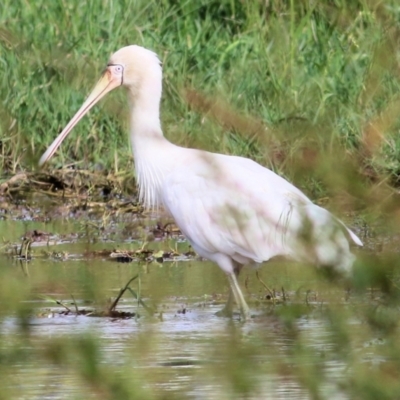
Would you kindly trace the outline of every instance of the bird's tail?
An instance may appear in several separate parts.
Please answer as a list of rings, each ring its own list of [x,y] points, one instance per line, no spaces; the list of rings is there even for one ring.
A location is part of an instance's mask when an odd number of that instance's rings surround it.
[[[305,207],[305,217],[311,226],[312,233],[311,237],[312,243],[314,262],[322,266],[329,266],[333,267],[338,271],[346,274],[351,271],[351,268],[355,260],[355,256],[351,253],[350,249],[349,238],[357,245],[362,246],[363,244],[356,234],[346,227],[344,223],[336,218],[328,211],[313,204]]]

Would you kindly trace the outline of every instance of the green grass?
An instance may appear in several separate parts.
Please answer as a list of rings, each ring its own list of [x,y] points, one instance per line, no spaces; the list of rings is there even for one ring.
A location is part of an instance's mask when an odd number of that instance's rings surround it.
[[[322,194],[309,178],[296,178],[297,164],[305,164],[300,151],[314,145],[324,159],[335,149],[335,155],[329,164],[330,171],[340,153],[362,158],[355,168],[370,168],[374,176],[386,175],[396,183],[400,172],[400,145],[396,134],[400,127],[400,120],[393,113],[387,116],[380,133],[385,137],[372,154],[364,155],[363,136],[369,124],[398,100],[400,85],[396,39],[399,32],[400,10],[396,2],[353,1],[295,2],[273,1],[267,7],[264,2],[218,1],[89,1],[83,5],[75,1],[31,2],[3,0],[0,12],[0,65],[2,158],[0,165],[3,174],[18,170],[35,168],[37,159],[78,108],[98,78],[110,54],[124,45],[135,43],[155,50],[164,63],[164,89],[162,116],[165,135],[179,144],[251,157],[289,177],[318,196]],[[123,91],[113,94],[78,125],[51,163],[55,167],[75,161],[82,169],[100,165],[107,170],[132,171],[132,159],[126,134],[128,112]],[[222,99],[228,107],[248,117],[257,119],[271,129],[256,141],[245,132],[232,126],[228,129],[214,120],[198,112],[185,101],[184,91],[189,87],[214,99]],[[325,180],[306,165],[304,177],[314,174],[315,181]]]
[[[397,0],[378,1],[334,0],[319,1],[163,0],[89,0],[85,2],[74,0],[2,0],[0,7],[0,176],[7,177],[19,171],[35,171],[40,156],[77,110],[99,77],[111,53],[123,46],[135,43],[155,50],[163,61],[164,81],[162,120],[165,135],[177,144],[250,157],[287,177],[316,199],[333,198],[329,208],[363,211],[359,226],[366,225],[363,240],[372,243],[370,250],[362,253],[354,274],[355,295],[362,306],[336,304],[329,284],[322,280],[317,284],[329,300],[318,316],[325,323],[332,348],[320,352],[297,327],[298,318],[311,318],[319,310],[298,303],[275,309],[262,334],[258,331],[251,339],[233,324],[220,345],[217,337],[213,350],[220,361],[199,372],[200,379],[210,383],[218,376],[226,396],[257,397],[257,376],[272,372],[296,382],[314,399],[325,398],[324,386],[331,378],[320,366],[332,359],[347,368],[339,389],[349,397],[357,399],[398,398],[400,391],[398,377],[400,373],[398,248],[387,235],[397,233],[400,220],[397,189],[400,179],[400,51],[400,7]],[[24,301],[32,298],[34,291],[16,272],[0,268],[0,316],[17,315],[21,323],[22,335],[0,349],[0,379],[7,383],[15,365],[37,358],[39,365],[62,367],[80,377],[84,393],[100,393],[100,398],[175,398],[152,386],[163,380],[163,370],[156,375],[141,369],[130,382],[130,364],[124,359],[124,368],[117,370],[100,362],[101,339],[89,335],[62,339],[53,338],[39,348],[31,346],[31,333],[24,323],[30,310]],[[46,168],[53,169],[72,163],[83,169],[134,176],[133,161],[127,137],[128,111],[124,91],[114,92],[78,124]],[[275,333],[271,327],[279,326],[279,338],[294,343],[276,363],[257,364],[257,352],[263,352]],[[383,338],[373,354],[386,360],[378,365],[366,362],[357,349],[377,338]],[[135,338],[141,354],[151,354],[156,345],[149,334]],[[379,294],[378,300],[363,301],[368,287],[374,287]],[[358,330],[348,321],[359,321]],[[8,398],[5,391],[0,398]]]

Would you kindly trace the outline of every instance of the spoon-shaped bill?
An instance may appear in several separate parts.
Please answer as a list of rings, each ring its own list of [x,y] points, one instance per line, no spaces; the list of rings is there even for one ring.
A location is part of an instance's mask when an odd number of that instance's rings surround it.
[[[116,66],[109,66],[104,73],[82,106],[69,122],[61,133],[57,137],[42,156],[39,161],[39,166],[41,166],[51,158],[63,141],[73,128],[88,111],[102,98],[109,92],[122,84],[122,74],[114,72],[122,72],[119,70],[116,71]]]

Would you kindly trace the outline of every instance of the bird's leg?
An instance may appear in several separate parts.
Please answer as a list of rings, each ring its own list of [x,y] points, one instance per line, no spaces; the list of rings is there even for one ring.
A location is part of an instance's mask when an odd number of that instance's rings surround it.
[[[228,274],[228,278],[230,285],[231,293],[232,293],[235,300],[240,309],[241,315],[244,321],[250,317],[250,310],[245,300],[237,280],[236,275],[235,273],[232,274]]]
[[[216,313],[217,316],[228,317],[232,317],[233,311],[233,304],[234,296],[232,292],[231,286],[229,286],[229,296],[227,301],[223,309],[222,309]]]
[[[244,320],[250,316],[250,311],[248,306],[244,298],[239,285],[237,279],[239,275],[242,265],[233,261],[233,272],[227,272],[228,279],[229,283],[229,296],[224,308],[216,313],[217,317],[218,316],[232,317],[233,311],[233,300],[235,300],[240,309],[241,315]]]

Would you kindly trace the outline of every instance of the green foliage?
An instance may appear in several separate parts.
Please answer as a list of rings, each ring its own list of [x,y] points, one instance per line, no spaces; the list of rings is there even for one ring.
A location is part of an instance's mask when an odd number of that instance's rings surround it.
[[[23,168],[33,168],[38,157],[75,112],[95,82],[111,53],[124,45],[135,43],[154,49],[164,63],[164,95],[162,107],[163,124],[166,135],[178,143],[252,157],[294,177],[296,169],[275,160],[269,147],[232,128],[228,131],[211,120],[189,109],[182,94],[184,87],[192,87],[216,99],[221,98],[243,114],[258,118],[274,130],[268,135],[277,138],[281,150],[289,153],[291,148],[308,146],[310,139],[318,142],[318,149],[325,154],[332,154],[332,143],[339,143],[342,153],[345,148],[355,153],[368,123],[396,100],[400,86],[396,41],[400,11],[395,3],[328,1],[318,2],[202,1],[89,1],[85,3],[59,0],[49,3],[45,1],[25,2],[4,0],[0,12],[0,32],[1,148],[3,173]],[[132,160],[126,133],[127,109],[123,93],[113,93],[102,107],[97,107],[78,125],[53,162],[57,166],[74,161],[84,168],[101,164],[108,170],[119,169],[132,170]],[[400,127],[399,118],[392,118],[383,133],[390,141],[371,159],[367,159],[366,163],[397,180],[399,152],[398,140],[394,136]],[[285,127],[285,121],[303,122]]]

